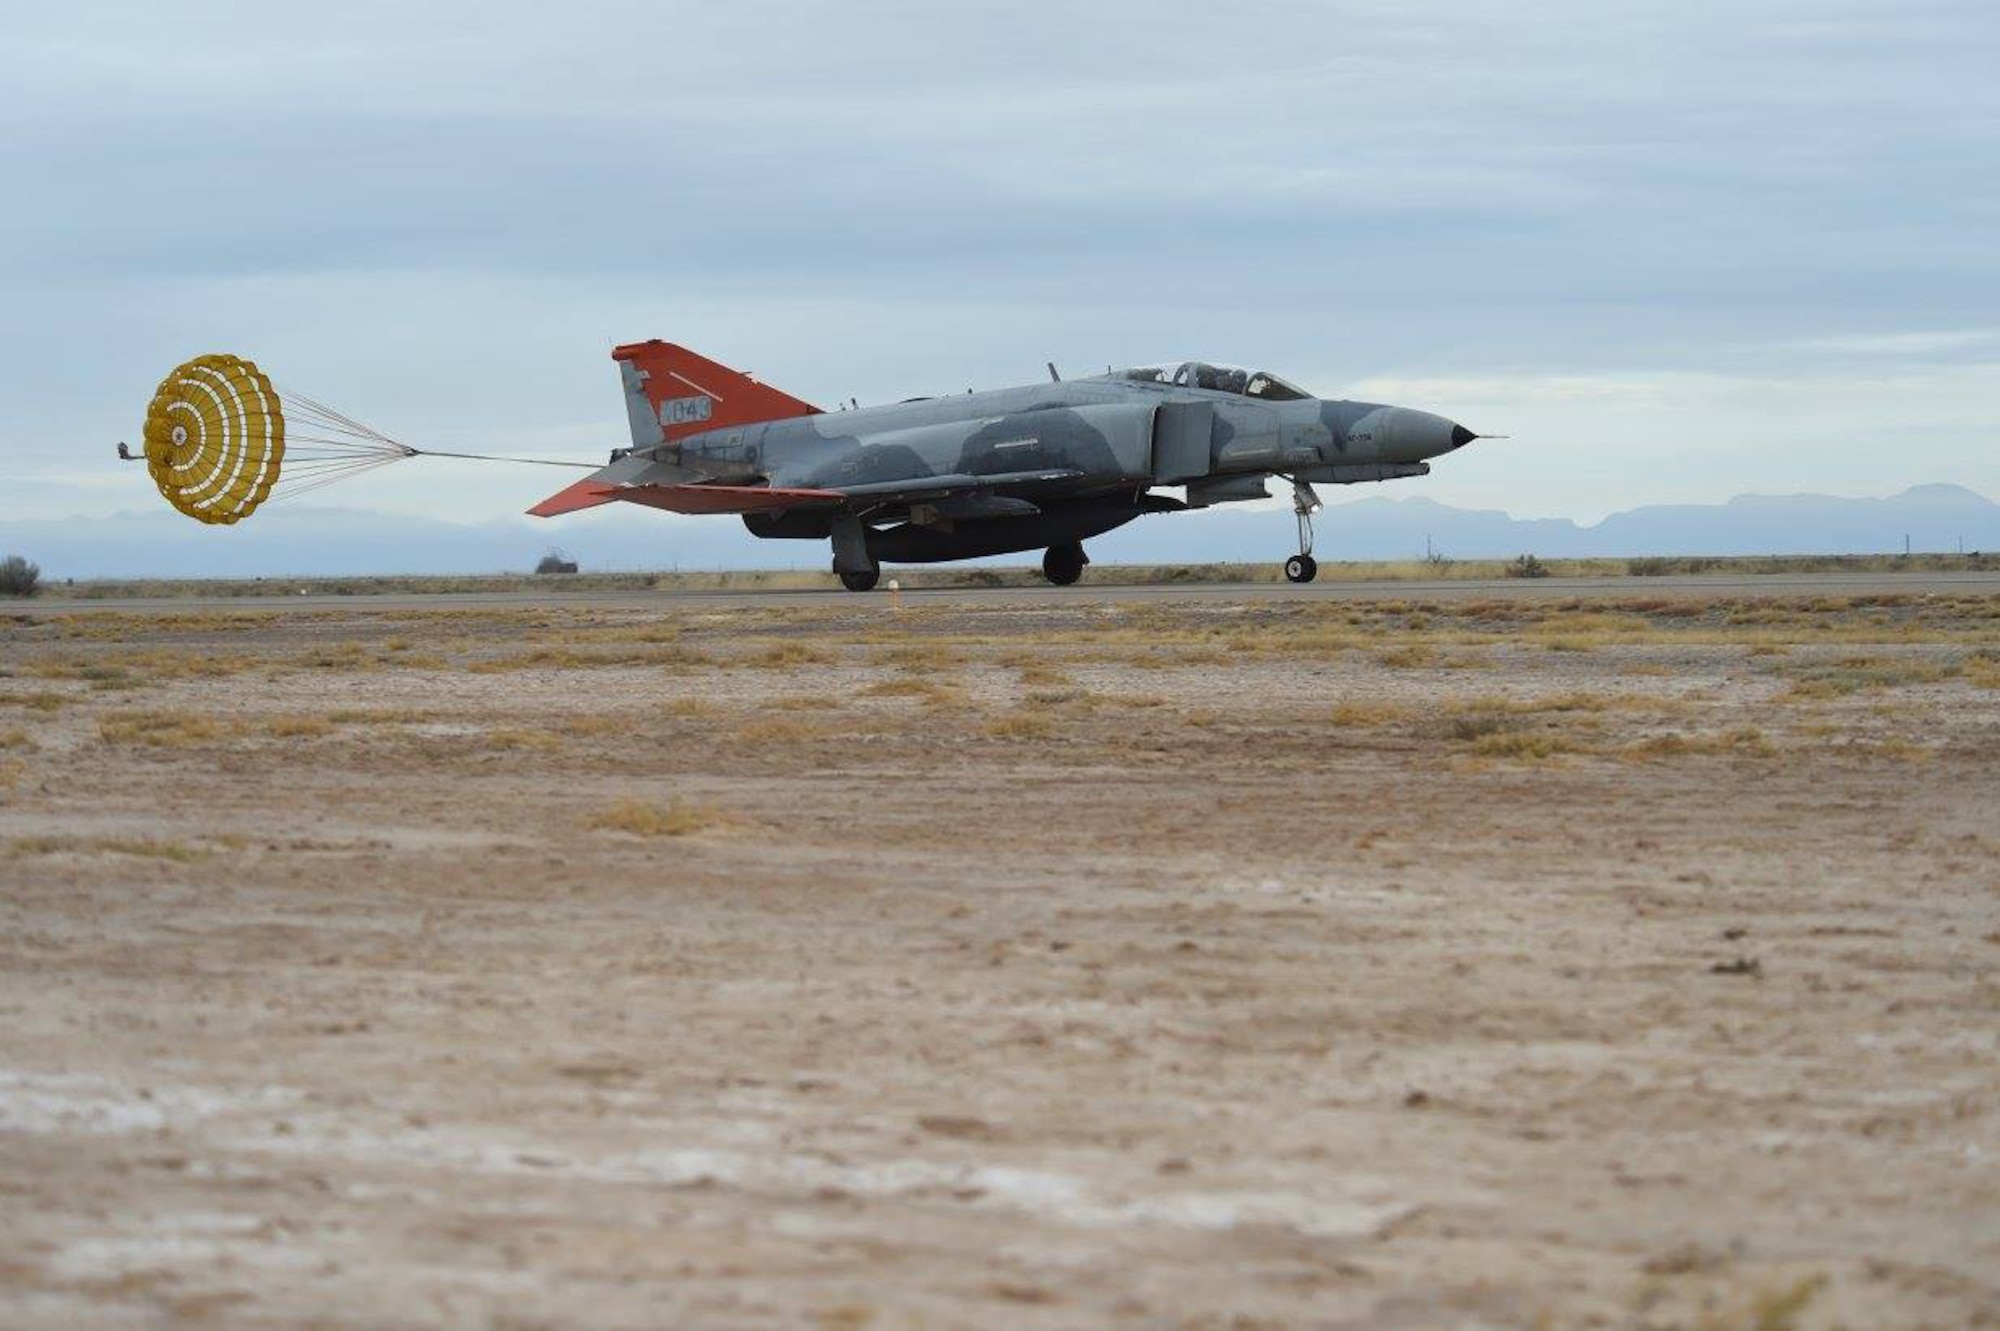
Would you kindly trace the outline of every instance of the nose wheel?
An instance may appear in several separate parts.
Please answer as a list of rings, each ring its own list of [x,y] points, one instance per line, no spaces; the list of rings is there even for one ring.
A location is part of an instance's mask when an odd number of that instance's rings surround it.
[[[1318,565],[1311,552],[1314,540],[1313,517],[1323,506],[1311,486],[1302,481],[1293,480],[1293,499],[1298,532],[1299,553],[1285,561],[1284,570],[1287,581],[1296,584],[1309,583],[1315,579]]]

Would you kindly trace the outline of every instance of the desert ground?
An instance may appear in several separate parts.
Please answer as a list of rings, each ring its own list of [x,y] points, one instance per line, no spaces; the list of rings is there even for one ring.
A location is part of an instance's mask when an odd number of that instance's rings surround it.
[[[1522,599],[1094,599],[1088,587],[1009,599],[840,597],[805,604],[385,605],[41,611],[0,617],[0,1315],[7,1326],[258,1325],[1966,1327],[2000,1320],[2000,594],[1651,593]]]

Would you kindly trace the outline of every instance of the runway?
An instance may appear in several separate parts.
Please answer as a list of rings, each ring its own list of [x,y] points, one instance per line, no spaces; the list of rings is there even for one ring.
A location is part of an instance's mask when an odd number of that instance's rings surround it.
[[[1305,601],[1676,598],[1697,600],[1754,597],[2000,595],[2000,572],[1844,572],[1797,574],[1463,580],[1326,581],[1296,586],[1288,583],[1119,584],[1115,570],[1105,570],[1102,579],[1070,587],[1030,586],[910,589],[895,593],[906,604],[1044,605],[1048,604],[1219,601]],[[90,612],[178,614],[194,612],[361,608],[372,610],[438,610],[536,606],[583,608],[694,607],[729,609],[754,607],[855,605],[890,599],[886,589],[859,595],[834,587],[800,590],[675,589],[571,592],[553,588],[488,592],[282,595],[97,599],[53,596],[14,605],[13,613],[39,615]]]

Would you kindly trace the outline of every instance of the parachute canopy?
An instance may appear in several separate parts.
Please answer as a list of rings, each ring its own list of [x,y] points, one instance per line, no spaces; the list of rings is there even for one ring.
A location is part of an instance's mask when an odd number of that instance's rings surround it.
[[[146,462],[157,487],[175,508],[204,522],[230,524],[251,512],[267,498],[278,480],[285,447],[285,424],[279,400],[268,379],[251,362],[227,355],[208,355],[183,364],[162,381],[148,409],[144,430]]]
[[[207,524],[233,524],[256,510],[282,482],[291,494],[418,453],[305,396],[281,394],[253,362],[231,355],[211,353],[178,366],[160,384],[146,413],[143,453],[152,478],[164,497],[178,510]]]

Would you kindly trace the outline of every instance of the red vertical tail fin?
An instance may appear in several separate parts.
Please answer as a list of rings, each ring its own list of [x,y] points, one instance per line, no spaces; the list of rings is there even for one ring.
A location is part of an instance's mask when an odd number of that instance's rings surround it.
[[[652,446],[708,430],[821,413],[819,408],[678,345],[655,340],[616,347],[611,355],[619,363],[625,384],[635,446]]]

